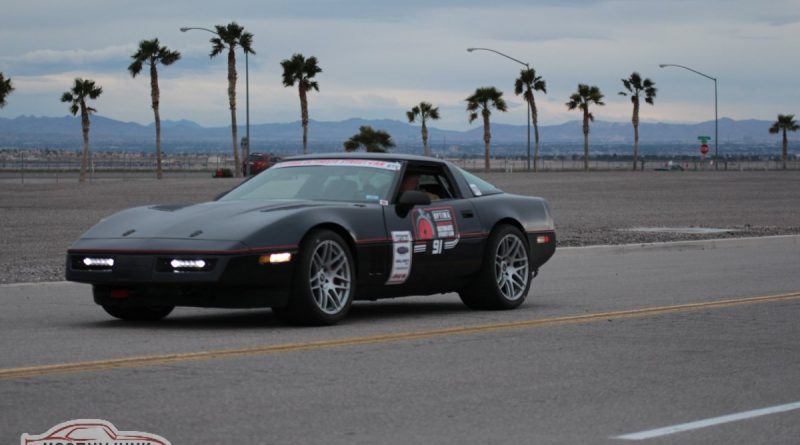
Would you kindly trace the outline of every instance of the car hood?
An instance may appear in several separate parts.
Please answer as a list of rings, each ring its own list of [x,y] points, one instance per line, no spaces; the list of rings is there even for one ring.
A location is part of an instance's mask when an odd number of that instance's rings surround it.
[[[83,235],[81,239],[166,239],[243,241],[251,234],[296,212],[315,207],[335,205],[321,202],[299,201],[217,201],[191,205],[161,205],[131,208],[112,215],[102,220]]]

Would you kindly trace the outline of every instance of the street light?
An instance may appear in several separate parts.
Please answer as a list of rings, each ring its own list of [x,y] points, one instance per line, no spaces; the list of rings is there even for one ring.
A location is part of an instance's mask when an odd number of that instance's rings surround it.
[[[714,157],[716,161],[714,165],[715,165],[715,169],[718,169],[719,158],[718,157],[718,110],[717,87],[717,80],[716,78],[703,73],[688,67],[682,65],[674,64],[659,64],[659,68],[672,67],[677,67],[685,69],[707,78],[713,80],[714,84],[715,104],[715,135],[714,139],[715,145],[715,152]]]
[[[245,50],[246,74],[246,140],[247,142],[245,152],[247,153],[243,153],[243,157],[246,171],[245,170],[245,175],[250,176],[250,165],[246,160],[250,152],[250,131],[249,108],[249,69],[248,52]],[[220,36],[217,32],[207,28],[199,27],[181,27],[180,32],[186,32],[190,30],[201,30]],[[234,167],[238,169],[239,165]]]
[[[531,154],[530,131],[530,103],[528,103],[527,107],[527,171],[531,171]],[[480,51],[487,51],[492,52],[511,60],[523,65],[530,70],[529,64],[507,55],[503,53],[492,49],[486,48],[467,48],[467,52]]]

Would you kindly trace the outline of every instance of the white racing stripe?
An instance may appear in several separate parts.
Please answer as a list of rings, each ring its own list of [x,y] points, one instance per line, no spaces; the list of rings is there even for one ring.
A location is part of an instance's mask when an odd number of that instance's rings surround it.
[[[664,436],[682,432],[704,428],[721,424],[739,421],[757,417],[799,409],[800,409],[800,401],[791,403],[732,414],[681,424],[650,430],[613,437],[613,439],[628,440],[645,440]]]

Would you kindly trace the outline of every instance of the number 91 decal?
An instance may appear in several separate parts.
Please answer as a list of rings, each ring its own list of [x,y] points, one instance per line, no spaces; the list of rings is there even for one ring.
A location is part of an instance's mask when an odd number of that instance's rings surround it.
[[[414,226],[414,253],[426,253],[430,251],[430,254],[437,255],[455,247],[459,240],[459,234],[456,221],[453,215],[455,214],[453,207],[446,206],[443,207],[415,208],[412,214],[412,219]],[[430,250],[428,248],[430,244]]]

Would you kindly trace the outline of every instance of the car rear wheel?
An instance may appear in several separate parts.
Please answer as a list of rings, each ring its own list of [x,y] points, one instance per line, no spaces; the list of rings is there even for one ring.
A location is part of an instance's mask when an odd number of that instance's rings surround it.
[[[346,242],[335,232],[328,230],[318,230],[308,235],[302,244],[294,279],[292,294],[286,307],[273,309],[276,315],[283,320],[299,324],[318,325],[326,325],[335,324],[346,316],[352,303],[355,284],[355,271],[352,254]]]
[[[523,303],[529,291],[531,280],[529,249],[523,235],[516,227],[505,225],[497,228],[490,235],[484,255],[483,265],[476,282],[458,293],[466,306],[475,309],[514,309]]]
[[[119,319],[129,321],[157,321],[162,319],[169,315],[173,310],[175,306],[153,306],[131,307],[126,307],[107,305],[102,305],[103,309],[112,316]]]

